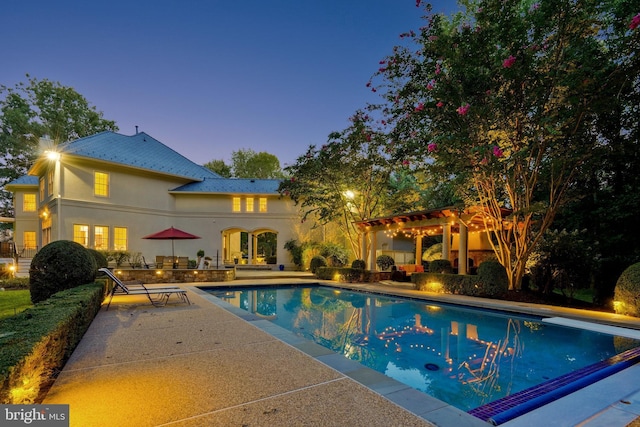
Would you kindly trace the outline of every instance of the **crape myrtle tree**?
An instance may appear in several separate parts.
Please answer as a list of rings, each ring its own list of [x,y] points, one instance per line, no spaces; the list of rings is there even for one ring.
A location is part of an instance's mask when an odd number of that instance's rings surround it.
[[[118,131],[114,121],[104,119],[102,114],[74,89],[46,79],[40,80],[27,75],[28,83],[19,83],[14,87],[0,86],[0,208],[3,216],[13,216],[13,209],[10,194],[4,190],[4,185],[21,176],[25,175],[39,153],[40,138],[47,137],[54,145],[107,130]]]
[[[638,32],[631,23],[638,19],[638,1],[567,0],[523,1],[482,0],[459,2],[466,10],[450,17],[431,13],[430,6],[426,6],[425,26],[418,32],[403,34],[408,43],[398,47],[383,61],[370,86],[383,94],[385,101],[383,112],[390,127],[390,144],[397,158],[423,163],[457,184],[457,194],[464,197],[465,203],[483,207],[485,224],[492,230],[494,249],[498,259],[508,272],[510,289],[519,289],[527,260],[536,243],[551,225],[557,212],[576,192],[575,186],[580,173],[591,173],[583,167],[594,151],[608,142],[598,125],[599,116],[620,104],[620,95],[638,89],[638,68],[631,69],[628,63],[637,59]],[[505,206],[514,212],[504,219],[501,212]]]
[[[390,161],[387,151],[386,135],[376,130],[378,126],[372,117],[365,111],[358,111],[351,118],[350,126],[342,132],[335,132],[330,135],[327,144],[318,147],[312,144],[305,154],[299,157],[296,163],[285,168],[289,178],[284,180],[278,189],[281,194],[290,197],[303,211],[303,221],[311,219],[318,224],[336,224],[349,243],[354,257],[360,259],[364,257],[354,222],[378,216],[392,209],[393,203],[405,205],[414,197],[414,185],[406,175],[393,177],[394,166]]]

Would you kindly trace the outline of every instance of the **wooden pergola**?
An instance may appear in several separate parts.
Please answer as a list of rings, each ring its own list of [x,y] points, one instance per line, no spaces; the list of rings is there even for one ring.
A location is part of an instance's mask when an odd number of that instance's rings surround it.
[[[384,217],[363,220],[355,223],[361,233],[362,254],[368,254],[365,260],[369,269],[376,269],[375,257],[377,246],[377,232],[402,232],[407,235],[412,235],[416,240],[416,260],[422,260],[422,237],[426,235],[443,235],[442,259],[451,260],[451,238],[454,234],[458,234],[458,259],[469,259],[469,232],[488,233],[492,228],[492,224],[482,208],[475,206],[466,208],[450,207],[396,214]],[[460,262],[458,268],[459,274],[467,274],[468,263]],[[512,211],[503,207],[501,214],[504,218]],[[487,251],[487,247],[477,249]]]

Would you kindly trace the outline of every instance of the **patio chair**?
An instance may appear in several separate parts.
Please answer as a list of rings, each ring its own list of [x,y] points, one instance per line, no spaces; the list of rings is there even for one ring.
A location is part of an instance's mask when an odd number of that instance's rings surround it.
[[[188,257],[178,257],[177,266],[178,269],[187,269],[188,267]]]
[[[99,271],[105,274],[114,282],[114,286],[110,293],[110,297],[106,310],[108,310],[111,302],[115,294],[130,295],[143,295],[147,297],[153,306],[157,307],[166,305],[171,295],[176,295],[184,302],[189,305],[191,304],[186,291],[176,286],[158,287],[149,288],[143,284],[125,285],[112,271],[107,268],[100,268]]]
[[[175,265],[174,262],[174,257],[171,257],[165,256],[163,261],[162,268],[163,269],[173,269]]]

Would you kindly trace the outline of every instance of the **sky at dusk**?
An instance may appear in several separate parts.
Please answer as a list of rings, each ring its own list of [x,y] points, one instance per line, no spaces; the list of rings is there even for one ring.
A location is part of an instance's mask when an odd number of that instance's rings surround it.
[[[199,164],[220,158],[229,164],[232,152],[241,149],[268,152],[278,157],[283,167],[294,162],[311,144],[322,145],[330,133],[348,128],[348,119],[356,110],[380,99],[365,85],[379,67],[379,62],[401,41],[399,34],[423,26],[423,10],[416,7],[416,0],[110,0],[6,0],[0,10],[0,38],[3,42],[0,70],[0,84],[11,87],[27,81],[26,74],[39,79],[48,79],[74,88],[110,120],[115,120],[122,134],[135,134],[135,126]],[[449,14],[457,9],[455,0],[432,1],[435,11]]]

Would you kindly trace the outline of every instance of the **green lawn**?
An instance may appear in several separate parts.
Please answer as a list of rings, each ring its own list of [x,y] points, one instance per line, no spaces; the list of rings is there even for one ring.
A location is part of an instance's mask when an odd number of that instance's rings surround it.
[[[8,290],[4,291],[0,291],[0,319],[10,317],[32,306],[29,290]]]

